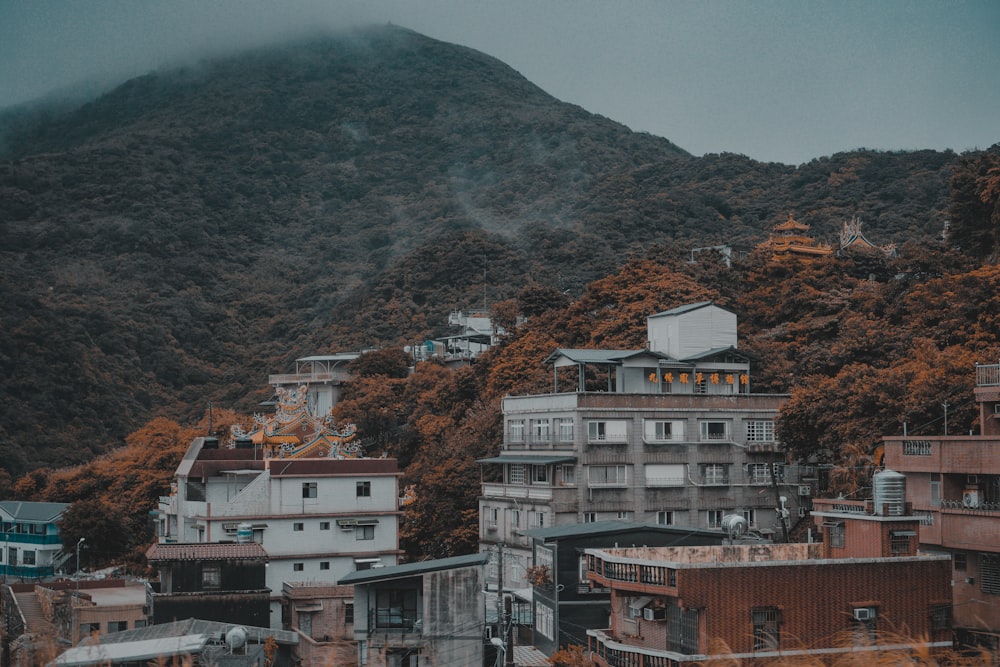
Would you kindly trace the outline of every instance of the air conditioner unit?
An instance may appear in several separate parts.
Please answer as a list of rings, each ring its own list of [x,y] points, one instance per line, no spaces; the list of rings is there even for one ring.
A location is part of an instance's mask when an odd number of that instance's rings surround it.
[[[659,608],[647,607],[643,609],[643,618],[648,621],[663,620],[665,619],[666,612],[665,608]]]
[[[871,620],[874,615],[872,608],[855,608],[854,611],[854,616],[855,620],[860,621],[866,621]]]
[[[962,502],[964,507],[969,508],[978,508],[979,504],[979,494],[977,490],[965,490],[963,493],[963,498]]]
[[[798,496],[809,496],[811,493],[811,487],[808,485],[798,485]]]

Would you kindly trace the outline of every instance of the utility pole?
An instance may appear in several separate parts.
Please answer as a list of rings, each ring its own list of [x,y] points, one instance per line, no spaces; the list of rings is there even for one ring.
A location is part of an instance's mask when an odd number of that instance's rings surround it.
[[[505,632],[504,643],[505,641],[505,667],[514,667],[513,640],[512,605],[512,597],[504,595],[504,610]]]
[[[948,409],[949,405],[946,400],[942,405],[944,412],[944,435],[947,436],[948,434]]]

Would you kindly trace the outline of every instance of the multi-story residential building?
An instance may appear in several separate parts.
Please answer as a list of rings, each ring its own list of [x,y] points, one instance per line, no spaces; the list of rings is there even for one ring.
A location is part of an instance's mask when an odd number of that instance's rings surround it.
[[[995,655],[1000,654],[1000,458],[997,454],[1000,449],[1000,364],[977,365],[974,395],[979,407],[979,435],[896,436],[883,438],[885,467],[904,475],[906,499],[921,518],[919,536],[921,548],[948,554],[953,558],[952,587],[956,636],[960,642],[988,647]]]
[[[35,579],[54,575],[59,562],[62,546],[58,523],[69,504],[62,503],[8,501],[0,501],[0,575],[25,579]]]
[[[300,638],[295,650],[296,664],[302,667],[325,667],[329,665],[341,665],[345,667],[357,664],[357,643],[354,636],[354,590],[352,586],[315,582],[285,582],[283,589],[282,615],[284,629],[295,632]]]
[[[395,565],[398,559],[399,473],[395,459],[309,458],[263,458],[259,447],[220,448],[217,439],[198,437],[192,443],[175,473],[174,493],[161,499],[158,521],[158,534],[160,543],[226,542],[248,540],[260,543],[268,557],[266,585],[271,591],[270,626],[281,628],[281,585],[287,581],[333,582],[351,572],[374,564]]]
[[[708,301],[649,316],[645,350],[558,349],[547,359],[554,367],[554,393],[504,398],[504,441],[499,455],[479,462],[497,467],[483,484],[480,502],[480,549],[489,551],[502,542],[507,548],[505,587],[523,588],[532,550],[526,532],[531,529],[617,519],[670,526],[721,529],[724,515],[737,513],[745,518],[751,530],[783,540],[792,523],[805,516],[810,487],[797,468],[785,466],[785,452],[775,436],[774,418],[787,396],[750,393],[750,359],[737,349],[737,315]],[[560,384],[575,387],[575,391],[559,391]]]
[[[356,572],[341,578],[339,583],[354,586],[354,628],[358,649],[358,664],[374,667],[417,667],[436,665],[459,665],[478,666],[484,664],[485,611],[483,596],[484,568],[489,555],[473,554]]]
[[[327,416],[339,400],[342,390],[342,385],[353,377],[348,366],[359,357],[361,353],[341,353],[329,355],[316,355],[295,359],[295,372],[287,374],[271,374],[267,382],[277,390],[292,390],[302,387],[306,388],[306,404],[309,414],[321,418]]]
[[[599,666],[673,667],[686,663],[702,663],[713,658],[759,660],[877,651],[930,651],[951,647],[950,564],[946,555],[918,555],[915,529],[919,518],[910,514],[876,513],[870,501],[817,500],[816,523],[824,532],[824,543],[753,544],[695,547],[650,547],[586,550],[586,576],[591,586],[611,590],[610,620],[607,629],[588,630],[590,657]]]

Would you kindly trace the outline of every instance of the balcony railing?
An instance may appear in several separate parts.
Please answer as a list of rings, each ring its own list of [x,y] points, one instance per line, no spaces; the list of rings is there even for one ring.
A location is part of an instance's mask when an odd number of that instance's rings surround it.
[[[943,509],[969,511],[994,512],[1000,512],[1000,502],[987,502],[979,500],[970,500],[966,498],[959,500],[940,500],[940,507]]]
[[[977,385],[981,387],[986,386],[1000,386],[1000,364],[993,364],[989,365],[977,365],[976,369]]]

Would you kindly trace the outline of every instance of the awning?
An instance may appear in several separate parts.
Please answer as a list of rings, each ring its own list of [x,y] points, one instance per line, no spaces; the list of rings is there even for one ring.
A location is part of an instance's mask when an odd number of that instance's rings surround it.
[[[641,597],[633,598],[629,605],[630,608],[636,610],[640,610],[644,608],[652,601],[652,597]]]
[[[521,455],[501,455],[501,456],[477,460],[476,462],[482,464],[490,463],[509,464],[522,464],[545,465],[568,462],[576,462],[576,456],[543,456]]]
[[[314,603],[295,604],[294,608],[296,612],[314,612],[321,611],[323,607],[322,603],[318,602],[312,602]]]
[[[916,531],[908,530],[897,530],[889,532],[892,537],[909,537],[916,536]]]

